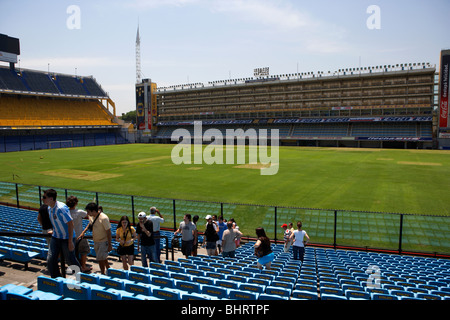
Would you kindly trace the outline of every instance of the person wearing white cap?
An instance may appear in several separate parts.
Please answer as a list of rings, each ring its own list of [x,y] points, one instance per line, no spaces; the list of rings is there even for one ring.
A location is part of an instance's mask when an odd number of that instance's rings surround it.
[[[150,215],[146,218],[151,221],[152,221],[153,225],[154,240],[155,242],[156,252],[157,262],[161,263],[160,256],[161,252],[160,241],[160,223],[164,223],[164,219],[159,210],[155,207],[151,207],[150,210]],[[159,217],[155,215],[158,213]]]
[[[139,222],[136,228],[136,232],[138,236],[138,248],[141,252],[141,259],[143,267],[148,267],[147,259],[150,259],[151,262],[158,262],[157,260],[155,244],[153,228],[153,224],[151,220],[147,219],[147,216],[145,212],[140,212],[138,215]]]
[[[213,220],[211,215],[207,215],[205,219],[207,220],[206,229],[204,233],[204,234],[206,238],[206,247],[207,253],[210,257],[211,256],[216,254],[217,242],[219,239],[218,233],[219,229],[217,225]]]

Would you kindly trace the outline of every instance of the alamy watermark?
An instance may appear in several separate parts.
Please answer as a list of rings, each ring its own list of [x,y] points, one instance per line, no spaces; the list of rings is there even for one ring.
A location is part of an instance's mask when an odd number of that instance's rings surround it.
[[[379,267],[375,265],[369,265],[366,271],[367,274],[369,274],[369,276],[366,282],[367,288],[373,289],[375,288],[379,288],[381,287],[380,283],[381,277],[381,272]]]
[[[268,145],[269,138],[267,129],[257,129],[250,128],[244,131],[242,128],[225,130],[225,137],[220,129],[213,128],[207,129],[203,134],[202,121],[195,121],[194,125],[193,138],[189,130],[182,128],[174,130],[171,136],[171,141],[176,141],[179,143],[172,149],[171,156],[172,162],[177,165],[184,164],[231,164],[248,165],[254,168],[260,168],[260,175],[273,175],[277,174],[279,167],[279,129],[270,129],[270,145]],[[204,148],[203,147],[204,142],[212,142]],[[246,154],[248,149],[248,162],[246,162]],[[245,145],[248,138],[248,148]]]
[[[366,23],[367,28],[371,30],[377,29],[381,29],[381,10],[379,6],[377,5],[369,5],[371,6],[367,7],[366,13],[371,15],[367,18]]]
[[[66,25],[68,29],[72,30],[77,29],[81,29],[81,10],[79,6],[77,5],[71,5],[67,7],[66,12],[69,16],[66,21]]]

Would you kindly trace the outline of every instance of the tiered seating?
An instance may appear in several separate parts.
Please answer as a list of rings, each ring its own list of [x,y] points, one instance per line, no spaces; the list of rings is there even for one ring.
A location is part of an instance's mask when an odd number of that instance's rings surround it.
[[[389,123],[353,123],[352,126],[352,136],[361,136],[392,137],[417,137],[419,136],[416,129],[416,123],[397,123],[393,124]]]
[[[49,76],[48,74],[32,71],[24,71],[22,74],[28,85],[31,89],[33,91],[39,92],[59,94],[60,93],[56,85]]]
[[[38,277],[38,291],[54,294],[61,298],[70,299],[93,300],[99,299],[108,300],[153,300],[157,299],[170,300],[215,300],[219,299],[244,300],[360,300],[404,300],[409,299],[428,300],[450,300],[450,261],[430,258],[400,256],[394,255],[307,247],[304,262],[292,260],[292,252],[284,253],[281,245],[272,245],[276,257],[270,270],[259,270],[256,266],[256,259],[253,254],[253,243],[248,243],[237,249],[236,258],[209,257],[204,255],[160,263],[151,263],[149,268],[132,266],[130,270],[109,269],[107,275],[89,274],[80,274],[78,282],[61,278],[51,279],[44,277]],[[31,293],[27,291],[24,298]],[[1,288],[3,292],[9,288]]]
[[[110,115],[106,113],[96,100],[90,100],[86,101],[76,100],[44,99],[40,99],[24,97],[20,99],[4,96],[0,101],[0,111],[2,115],[0,122],[0,126],[106,126],[116,125]]]
[[[292,259],[292,251],[284,254],[282,245],[271,245],[275,254],[275,259],[270,270],[258,270],[252,243],[247,243],[236,249],[236,258],[200,255],[187,259],[181,258],[176,261],[167,260],[162,263],[151,263],[149,267],[132,266],[129,271],[110,268],[106,276],[95,274],[80,274],[79,281],[64,278],[52,279],[42,276],[38,277],[38,289],[36,293],[13,284],[0,287],[0,296],[4,299],[81,299],[85,300],[106,299],[174,299],[178,300],[187,299],[288,300],[352,300],[357,299],[386,300],[413,299],[450,300],[450,260],[369,252],[352,251],[307,247],[303,263]],[[27,210],[0,206],[0,231],[41,232],[35,216]],[[28,239],[3,237],[1,241],[0,255],[4,255],[4,259],[21,259],[12,256],[13,249],[39,253],[35,257],[46,258],[46,244],[43,238]],[[163,232],[163,235],[173,236],[173,232]],[[116,225],[112,224],[114,234]]]
[[[348,135],[348,123],[342,124],[337,124],[303,124],[295,125],[293,131],[293,136],[312,136],[331,137],[336,136],[343,137]]]
[[[21,71],[13,70],[4,67],[0,67],[0,89],[41,93],[60,94],[88,96],[99,97],[106,97],[108,96],[92,77],[82,77],[62,74],[50,75],[48,73],[44,72],[28,70]]]

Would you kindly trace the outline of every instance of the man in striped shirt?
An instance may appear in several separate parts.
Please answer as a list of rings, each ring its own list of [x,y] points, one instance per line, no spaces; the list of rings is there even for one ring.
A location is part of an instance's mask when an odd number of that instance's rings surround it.
[[[58,259],[62,251],[63,252],[66,263],[70,265],[72,270],[79,271],[81,267],[75,255],[74,240],[75,236],[73,220],[70,214],[69,208],[63,203],[56,200],[57,193],[54,189],[49,189],[44,191],[42,199],[44,204],[48,206],[49,217],[53,227],[53,231],[47,258],[48,269],[52,278],[60,277],[61,275],[58,265]]]

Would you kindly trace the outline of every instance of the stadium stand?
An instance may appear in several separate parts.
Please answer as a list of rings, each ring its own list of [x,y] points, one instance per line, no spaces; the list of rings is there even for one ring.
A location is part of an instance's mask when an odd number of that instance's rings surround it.
[[[405,66],[392,66],[381,68],[359,68],[355,73],[355,68],[326,74],[321,73],[271,76],[263,79],[241,79],[210,82],[208,85],[200,84],[189,84],[158,88],[155,93],[157,102],[157,122],[153,123],[152,141],[162,143],[168,143],[174,131],[179,128],[187,129],[192,134],[194,121],[203,121],[203,132],[210,128],[220,129],[224,137],[225,129],[278,129],[280,134],[280,145],[338,147],[433,148],[433,109],[436,105],[436,92],[437,76],[435,67],[424,63]]]
[[[7,92],[13,92],[20,91],[24,93],[51,93],[65,95],[72,95],[98,97],[107,98],[107,94],[103,90],[92,77],[84,77],[51,73],[53,74],[32,70],[18,70],[5,67],[0,67],[0,88]]]
[[[0,152],[19,151],[71,147],[105,145],[127,143],[125,138],[128,128],[122,128],[115,116],[115,105],[94,78],[50,73],[32,70],[19,70],[0,67]]]
[[[284,253],[282,245],[273,244],[272,249],[276,255],[270,271],[257,269],[252,242],[244,244],[236,250],[236,258],[224,258],[220,256],[199,255],[186,259],[181,257],[176,261],[166,260],[162,263],[151,263],[149,267],[132,266],[128,271],[111,268],[106,275],[80,273],[78,280],[67,278],[52,279],[45,276],[37,276],[37,290],[33,290],[21,285],[9,283],[0,287],[0,296],[2,300],[53,300],[64,299],[87,300],[172,300],[224,299],[237,300],[409,300],[450,300],[450,260],[425,257],[315,247],[307,246],[303,263],[292,259],[292,252]],[[1,231],[39,232],[40,227],[36,223],[35,212],[22,209],[0,206]],[[9,250],[21,248],[27,252],[34,252],[34,248],[45,245],[42,238],[30,238],[26,240],[21,238],[1,237],[5,260],[16,258],[7,256]]]

